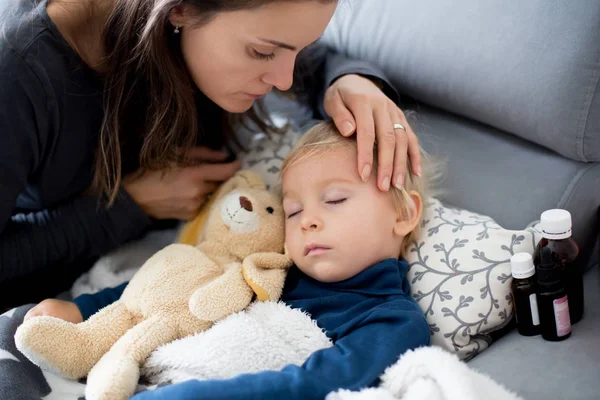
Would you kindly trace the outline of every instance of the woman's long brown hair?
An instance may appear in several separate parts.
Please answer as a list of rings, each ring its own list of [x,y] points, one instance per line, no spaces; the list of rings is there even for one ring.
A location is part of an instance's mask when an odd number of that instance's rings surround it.
[[[220,12],[255,8],[276,1],[317,1],[313,0],[115,0],[115,7],[104,29],[105,65],[104,121],[100,133],[92,188],[94,192],[107,194],[110,205],[117,196],[126,164],[132,162],[131,158],[136,156],[139,148],[139,159],[132,160],[144,170],[162,169],[172,165],[185,164],[184,151],[194,144],[200,134],[196,99],[197,91],[184,63],[178,39],[169,20],[172,9],[186,3],[197,16],[199,26],[208,22]],[[273,127],[259,102],[245,114],[224,114],[223,133],[228,140],[233,138],[232,132],[236,124],[251,121],[262,131],[273,131]],[[317,0],[324,3],[332,3],[337,0]]]

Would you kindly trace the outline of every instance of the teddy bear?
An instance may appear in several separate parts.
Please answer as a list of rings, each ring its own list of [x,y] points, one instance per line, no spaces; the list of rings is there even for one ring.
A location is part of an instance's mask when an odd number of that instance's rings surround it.
[[[156,348],[172,341],[210,328],[216,321],[246,308],[254,298],[262,301],[277,300],[281,295],[287,271],[293,262],[284,252],[284,219],[280,196],[268,190],[259,174],[244,169],[224,183],[214,195],[204,221],[200,243],[196,245],[178,243],[169,245],[151,256],[134,275],[118,301],[102,309],[82,323],[74,324],[54,317],[44,316],[30,318],[19,327],[15,335],[16,347],[33,362],[44,369],[72,379],[78,379],[87,376],[86,399],[126,399],[134,393],[140,376],[140,366]]]

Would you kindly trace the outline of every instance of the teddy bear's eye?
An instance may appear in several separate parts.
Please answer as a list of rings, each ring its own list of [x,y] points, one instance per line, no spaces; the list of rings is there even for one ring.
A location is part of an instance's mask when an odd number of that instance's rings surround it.
[[[271,207],[267,207],[266,210],[269,214],[273,214],[274,213],[274,209]]]

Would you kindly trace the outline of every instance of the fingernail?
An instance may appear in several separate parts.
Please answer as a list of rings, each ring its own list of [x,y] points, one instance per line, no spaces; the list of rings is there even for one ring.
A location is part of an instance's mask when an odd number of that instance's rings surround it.
[[[417,167],[416,175],[419,177],[423,176],[422,175],[422,168],[420,165],[418,166]]]
[[[367,182],[369,179],[371,171],[371,168],[368,164],[364,166],[361,177],[363,181],[363,182]]]
[[[396,179],[396,181],[394,185],[398,190],[402,190],[404,185],[404,176],[402,175],[398,175]]]
[[[349,135],[353,132],[354,128],[353,124],[348,121],[344,122],[342,129],[343,128],[342,134],[345,135]]]
[[[384,176],[382,183],[382,187],[384,191],[388,191],[390,187],[390,178],[391,177],[387,176],[385,178]]]

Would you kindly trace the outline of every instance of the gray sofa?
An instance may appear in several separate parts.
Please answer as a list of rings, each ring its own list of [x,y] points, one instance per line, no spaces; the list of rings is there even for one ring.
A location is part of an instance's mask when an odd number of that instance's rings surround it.
[[[598,399],[600,395],[600,279],[598,268],[600,213],[600,0],[532,0],[504,2],[491,0],[343,0],[337,14],[322,40],[330,46],[351,57],[371,60],[381,67],[404,98],[403,109],[412,111],[410,121],[426,151],[446,161],[443,202],[490,216],[507,229],[521,229],[539,218],[541,211],[552,208],[565,208],[572,213],[575,238],[581,246],[581,257],[588,266],[585,277],[586,305],[584,319],[574,326],[571,338],[559,343],[544,342],[541,337],[527,338],[512,330],[495,341],[491,347],[470,361],[470,365],[486,373],[527,399]]]

